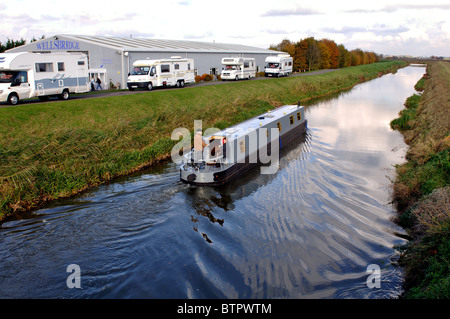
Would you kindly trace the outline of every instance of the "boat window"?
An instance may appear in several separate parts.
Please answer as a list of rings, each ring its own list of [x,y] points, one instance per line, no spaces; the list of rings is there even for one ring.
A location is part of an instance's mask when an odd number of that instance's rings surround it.
[[[278,121],[277,126],[279,130],[280,132],[281,130],[281,123],[279,122]]]
[[[245,153],[245,140],[241,140],[243,141],[240,141],[240,149],[241,153]]]
[[[297,115],[297,120],[300,121],[301,119],[301,112],[298,112]]]
[[[290,123],[291,125],[294,124],[294,116],[290,116]]]

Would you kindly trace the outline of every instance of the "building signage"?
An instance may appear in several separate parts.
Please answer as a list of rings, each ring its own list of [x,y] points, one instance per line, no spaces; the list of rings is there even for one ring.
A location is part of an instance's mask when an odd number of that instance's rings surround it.
[[[80,48],[79,42],[70,41],[56,40],[54,41],[48,41],[36,43],[36,46],[38,50],[79,50]]]

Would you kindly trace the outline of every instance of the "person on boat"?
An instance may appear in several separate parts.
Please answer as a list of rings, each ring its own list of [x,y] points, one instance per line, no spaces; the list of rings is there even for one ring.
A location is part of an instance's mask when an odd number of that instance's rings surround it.
[[[201,129],[197,129],[196,133],[194,136],[194,157],[196,162],[198,162],[202,161],[203,157],[203,150],[205,146],[207,146],[202,137],[202,131]]]

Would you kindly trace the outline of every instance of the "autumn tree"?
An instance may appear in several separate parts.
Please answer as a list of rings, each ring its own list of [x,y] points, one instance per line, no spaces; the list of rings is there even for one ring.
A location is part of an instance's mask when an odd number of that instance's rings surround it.
[[[320,51],[320,69],[330,69],[330,60],[331,54],[328,47],[323,41],[319,41],[317,44]]]
[[[319,69],[341,68],[345,67],[378,62],[380,58],[373,52],[368,52],[360,49],[356,49],[349,51],[341,44],[337,45],[333,40],[327,39],[316,40],[314,37],[309,37],[294,43],[287,39],[283,39],[279,44],[270,46],[270,49],[285,52],[293,57],[293,71],[309,71]]]
[[[308,69],[308,71],[314,70],[319,68],[320,67],[321,57],[321,52],[319,48],[317,40],[314,39],[314,37],[310,37],[305,39],[305,40],[307,44],[306,54],[306,58]]]
[[[293,57],[293,63],[294,71],[300,71],[302,72],[307,70],[308,68],[308,64],[306,56],[308,45],[307,41],[305,39],[300,41],[295,44],[295,53]]]
[[[295,54],[295,44],[289,40],[287,39],[283,39],[279,44],[270,46],[269,49],[279,51],[285,52],[289,54],[290,56],[294,56]]]
[[[340,68],[347,67],[351,65],[350,59],[350,55],[348,51],[344,46],[344,45],[341,44],[339,45],[338,46],[339,53],[338,58],[338,67]]]
[[[327,39],[323,39],[319,41],[319,42],[324,44],[327,48],[328,54],[328,60],[329,68],[330,68],[334,69],[339,67],[339,49],[336,43],[332,40]]]

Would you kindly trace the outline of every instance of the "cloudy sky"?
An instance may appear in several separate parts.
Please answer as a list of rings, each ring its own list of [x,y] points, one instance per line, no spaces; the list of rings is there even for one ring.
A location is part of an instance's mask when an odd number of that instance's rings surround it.
[[[450,56],[450,2],[446,0],[407,1],[397,0],[356,1],[350,0],[313,0],[309,1],[279,0],[158,0],[134,1],[100,0],[78,0],[74,1],[60,0],[13,0],[0,2],[0,41],[4,42],[8,37],[15,40],[23,38],[28,41],[34,37],[38,38],[44,35],[48,37],[59,34],[99,35],[144,37],[244,44],[265,48],[286,38],[295,42],[313,35],[316,39],[329,38],[351,50],[357,48],[383,54],[401,54],[419,56]]]

